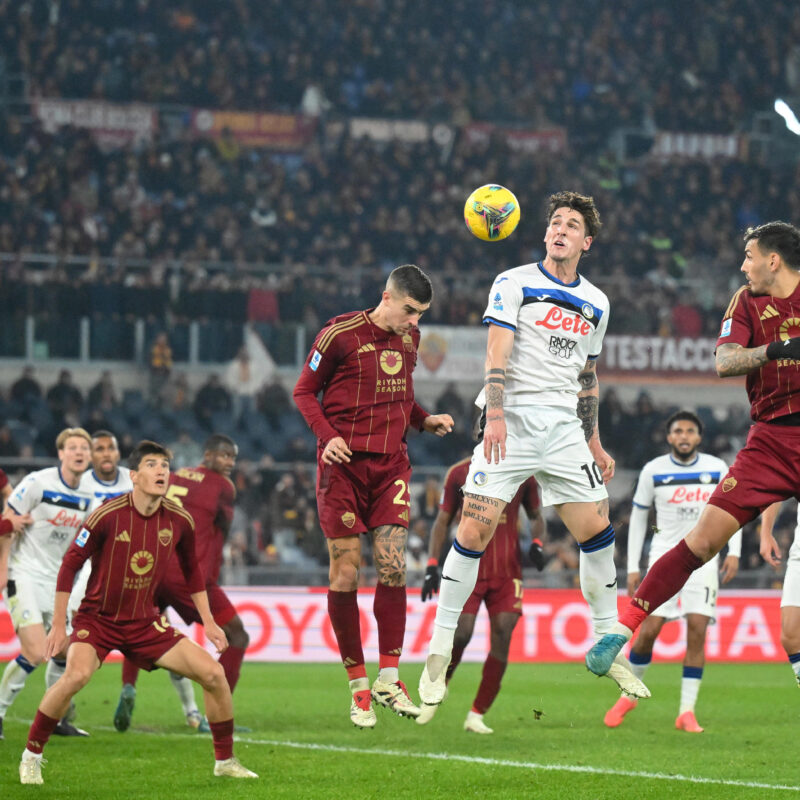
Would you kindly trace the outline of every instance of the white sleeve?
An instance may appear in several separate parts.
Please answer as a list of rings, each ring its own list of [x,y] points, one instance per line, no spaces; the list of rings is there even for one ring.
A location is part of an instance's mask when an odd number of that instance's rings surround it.
[[[652,462],[648,462],[643,468],[639,476],[633,498],[634,505],[642,508],[649,509],[652,505],[654,501],[654,487]]]
[[[641,571],[640,564],[643,546],[646,534],[647,524],[649,516],[649,508],[644,508],[633,504],[630,516],[628,535],[627,552],[627,569],[628,573]]]
[[[592,336],[589,354],[590,358],[595,358],[600,355],[605,334],[607,330],[610,308],[607,306],[599,321],[597,326]]]
[[[483,324],[497,324],[510,329],[516,331],[519,311],[522,301],[522,288],[516,279],[511,277],[506,273],[502,273],[495,280],[490,290],[487,306],[483,316]]]
[[[18,514],[23,515],[32,511],[42,501],[42,488],[33,473],[25,477],[16,487],[8,499],[8,505]]]
[[[741,527],[731,538],[728,542],[728,555],[732,555],[741,558],[742,542],[742,532]]]

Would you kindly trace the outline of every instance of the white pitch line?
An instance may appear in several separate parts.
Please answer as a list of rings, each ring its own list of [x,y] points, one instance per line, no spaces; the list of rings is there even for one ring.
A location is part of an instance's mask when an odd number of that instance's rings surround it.
[[[752,788],[800,792],[800,786],[711,778],[678,774],[671,774],[563,764],[546,764],[534,762],[489,758],[449,753],[417,752],[355,747],[318,743],[254,738],[248,735],[234,735],[235,741],[253,745],[277,746],[298,749],[381,756],[402,757],[436,761],[456,761],[465,763],[543,771],[615,776],[735,787],[742,788]],[[198,738],[198,733],[170,733],[130,729],[129,733],[144,735],[183,738]],[[114,731],[111,726],[92,726],[94,730]]]
[[[265,740],[240,737],[235,738],[249,744],[260,744],[274,746],[283,746],[298,749],[320,750],[338,752],[435,760],[457,761],[476,764],[534,770],[618,776],[693,783],[698,784],[710,784],[746,788],[757,788],[800,792],[800,787],[751,781],[740,781],[671,774],[572,765],[548,764],[471,756],[447,753],[430,753],[351,747],[336,745],[295,742],[283,740]]]

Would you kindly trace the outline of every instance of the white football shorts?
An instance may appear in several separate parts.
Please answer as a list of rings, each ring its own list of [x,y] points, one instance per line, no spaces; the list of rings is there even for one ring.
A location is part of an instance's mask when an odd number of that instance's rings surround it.
[[[718,555],[693,572],[686,583],[679,592],[652,612],[652,616],[662,617],[668,620],[673,620],[689,614],[697,614],[709,617],[712,625],[716,620],[715,614],[717,597],[719,588],[719,560]],[[649,568],[663,553],[651,556],[649,562]]]
[[[492,497],[510,502],[523,482],[534,475],[542,490],[542,506],[573,502],[596,502],[608,498],[599,467],[595,463],[584,437],[581,423],[573,409],[559,407],[534,406],[517,406],[504,409],[507,431],[506,458],[498,464],[488,464],[483,454],[483,441],[476,445],[463,491],[467,493]]]
[[[10,614],[15,630],[31,625],[42,624],[46,632],[50,630],[52,622],[55,597],[55,584],[40,581],[35,579],[16,578],[9,580],[9,584],[3,592],[3,597]]]
[[[800,541],[796,535],[793,543],[789,551],[786,570],[784,578],[781,602],[781,606],[800,607]]]

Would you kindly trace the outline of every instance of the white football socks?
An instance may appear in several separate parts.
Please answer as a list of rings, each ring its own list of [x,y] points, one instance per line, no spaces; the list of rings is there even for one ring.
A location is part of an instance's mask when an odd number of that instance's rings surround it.
[[[450,550],[444,562],[433,632],[429,646],[429,654],[450,657],[457,623],[466,602],[474,589],[477,579],[480,561],[479,557],[466,556],[458,552],[453,546]]]
[[[614,549],[613,543],[594,552],[580,551],[579,568],[581,590],[584,598],[590,607],[594,635],[596,639],[609,632],[617,620],[617,594],[616,569],[613,558]]]
[[[183,710],[186,715],[199,710],[195,700],[193,682],[185,677],[169,671],[169,675],[173,685],[179,697]]]

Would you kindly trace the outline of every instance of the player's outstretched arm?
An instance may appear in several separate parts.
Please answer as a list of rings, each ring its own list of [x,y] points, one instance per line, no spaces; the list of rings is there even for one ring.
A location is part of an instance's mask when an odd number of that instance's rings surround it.
[[[430,535],[428,551],[428,561],[421,591],[421,598],[423,602],[433,597],[439,590],[441,578],[439,564],[441,553],[453,515],[453,514],[440,509],[434,521]]]
[[[452,417],[448,414],[434,414],[426,417],[423,423],[423,430],[441,437],[445,436],[453,430],[454,424]]]
[[[739,344],[731,343],[719,345],[716,350],[715,361],[716,370],[719,377],[728,377],[744,375],[764,365],[769,361],[780,357],[793,358],[800,358],[800,355],[793,356],[786,353],[782,356],[774,351],[772,356],[768,355],[768,349],[774,345],[781,345],[785,343],[776,342],[769,345],[763,345],[753,348],[746,348]],[[800,338],[792,340],[787,340],[786,345],[790,341],[797,341],[800,345]]]
[[[191,593],[191,597],[193,602],[203,623],[205,635],[211,641],[215,648],[217,653],[222,653],[228,648],[228,644],[226,636],[223,630],[215,622],[210,609],[207,593],[204,589],[203,591]]]
[[[761,523],[759,531],[760,537],[760,547],[759,551],[761,556],[767,563],[776,568],[780,567],[781,551],[779,546],[773,535],[774,525],[778,515],[781,506],[781,502],[776,502],[765,509],[761,515]]]
[[[595,461],[601,470],[605,485],[613,478],[615,470],[615,462],[603,448],[600,442],[598,424],[599,396],[599,384],[596,373],[596,361],[589,359],[586,363],[578,377],[581,388],[578,393],[577,415],[581,421],[585,437],[591,453]]]
[[[484,429],[483,442],[484,453],[487,463],[498,463],[505,459],[507,433],[503,406],[507,363],[513,349],[514,331],[499,325],[490,325],[489,328],[485,369],[486,424]]]
[[[63,591],[56,591],[52,625],[46,637],[45,642],[44,661],[46,662],[51,658],[65,652],[68,645],[69,639],[66,630],[67,607],[70,593]]]

